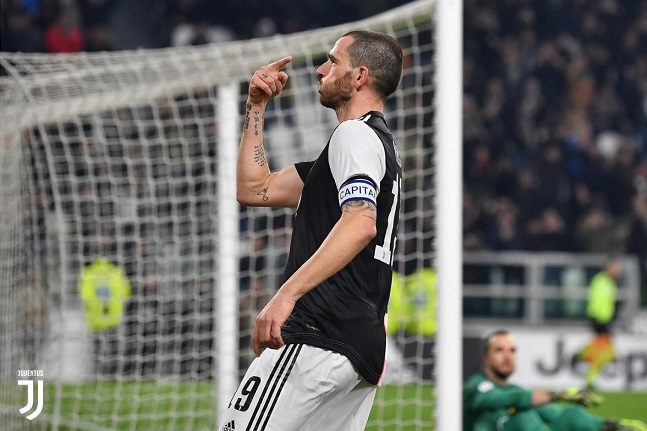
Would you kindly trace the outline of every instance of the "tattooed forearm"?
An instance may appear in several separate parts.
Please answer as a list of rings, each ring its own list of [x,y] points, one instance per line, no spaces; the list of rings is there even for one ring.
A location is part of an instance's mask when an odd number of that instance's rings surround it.
[[[267,201],[269,199],[268,194],[268,188],[265,188],[256,194],[259,196],[262,196],[263,201]]]
[[[255,110],[257,111],[254,111],[254,132],[255,136],[258,136],[259,132],[259,128],[260,118],[259,111]]]
[[[267,162],[267,160],[263,145],[261,142],[260,144],[255,146],[254,149],[254,161],[260,166],[265,166]]]
[[[369,218],[375,221],[376,219],[376,214],[377,210],[374,204],[368,201],[362,200],[358,200],[356,201],[350,201],[345,204],[342,208],[343,212],[350,213],[354,213],[363,212],[365,217]]]
[[[248,103],[246,103],[246,109],[244,121],[243,130],[245,130],[245,131],[249,128],[250,114],[251,109],[251,105],[248,101]]]

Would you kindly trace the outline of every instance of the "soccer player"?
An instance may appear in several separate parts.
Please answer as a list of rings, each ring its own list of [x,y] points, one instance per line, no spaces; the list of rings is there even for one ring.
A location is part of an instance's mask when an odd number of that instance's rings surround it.
[[[647,431],[647,425],[637,420],[623,419],[619,420],[602,418],[590,414],[584,407],[594,406],[602,401],[600,396],[588,391],[575,391],[553,392],[538,390],[532,390],[508,383],[509,376],[514,372],[516,363],[516,347],[514,337],[508,331],[498,330],[487,335],[483,340],[482,349],[483,370],[470,378],[465,384],[463,390],[463,431],[539,431],[543,430],[564,431]]]
[[[605,268],[594,276],[589,286],[587,302],[587,315],[590,319],[595,336],[578,354],[576,360],[588,362],[588,368],[585,378],[587,388],[593,389],[595,382],[605,366],[615,360],[615,351],[612,343],[611,332],[611,325],[616,316],[617,279],[621,276],[621,266],[618,260],[612,259],[606,263]]]
[[[237,165],[237,198],[240,203],[251,206],[296,207],[290,251],[281,287],[256,319],[253,335],[253,347],[257,357],[252,363],[232,399],[218,430],[301,430],[364,430],[385,363],[386,334],[384,321],[391,283],[393,254],[398,223],[402,174],[397,148],[381,111],[388,96],[398,87],[402,74],[402,50],[394,39],[384,34],[365,31],[352,31],[342,36],[329,51],[327,61],[316,70],[321,104],[335,111],[339,124],[316,160],[296,164],[277,172],[270,172],[263,144],[263,117],[268,100],[280,94],[289,77],[281,68],[291,61],[290,56],[259,68],[251,78]]]

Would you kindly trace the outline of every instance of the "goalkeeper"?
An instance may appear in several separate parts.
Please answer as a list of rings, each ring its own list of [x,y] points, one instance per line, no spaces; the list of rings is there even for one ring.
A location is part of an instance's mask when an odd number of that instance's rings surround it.
[[[483,342],[482,349],[483,370],[470,378],[465,384],[463,390],[463,431],[540,431],[544,430],[563,431],[647,431],[647,426],[639,420],[602,418],[589,413],[585,408],[598,405],[602,400],[600,396],[591,392],[578,390],[559,392],[532,390],[508,383],[508,378],[514,371],[516,363],[516,347],[514,337],[508,331],[499,330],[487,335]]]

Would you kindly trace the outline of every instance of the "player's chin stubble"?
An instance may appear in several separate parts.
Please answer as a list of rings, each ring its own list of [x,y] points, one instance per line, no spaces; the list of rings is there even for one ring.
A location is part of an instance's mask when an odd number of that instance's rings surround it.
[[[495,368],[493,368],[492,371],[495,376],[500,379],[504,380],[508,378],[511,374],[512,373],[507,372],[503,372]]]
[[[320,83],[320,102],[323,106],[334,110],[346,104],[350,100],[351,84],[351,72],[349,71],[344,76],[329,84],[328,88],[324,88]]]

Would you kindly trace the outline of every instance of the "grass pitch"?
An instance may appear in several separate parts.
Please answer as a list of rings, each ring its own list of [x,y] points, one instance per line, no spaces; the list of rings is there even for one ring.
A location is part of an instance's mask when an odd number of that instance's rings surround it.
[[[206,381],[99,381],[77,384],[65,384],[57,385],[53,382],[45,382],[44,413],[30,424],[35,429],[57,429],[63,431],[79,430],[92,431],[122,430],[143,431],[200,430],[216,431],[215,414],[216,399],[214,382]],[[366,429],[370,431],[392,430],[411,431],[434,431],[433,386],[404,385],[400,386],[384,386],[378,390],[374,407]],[[606,400],[600,407],[593,409],[592,413],[606,417],[633,418],[647,421],[647,393],[617,392],[602,393]],[[17,402],[16,410],[24,403]]]

